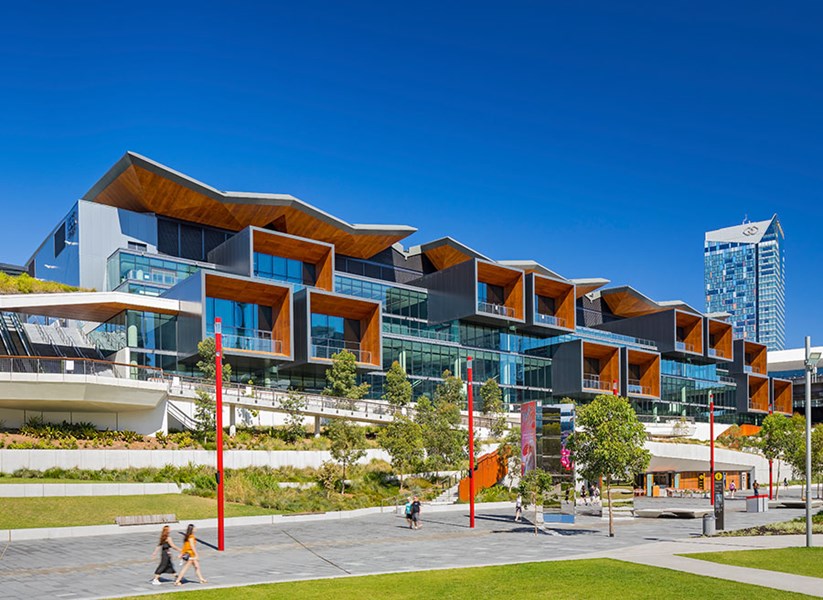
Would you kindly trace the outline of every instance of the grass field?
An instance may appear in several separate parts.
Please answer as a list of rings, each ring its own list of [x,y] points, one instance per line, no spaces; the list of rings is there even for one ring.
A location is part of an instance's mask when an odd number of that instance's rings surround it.
[[[57,527],[107,524],[113,524],[115,517],[120,516],[175,513],[180,521],[217,517],[216,500],[182,494],[165,494],[165,495],[25,498],[0,498],[0,529]],[[274,514],[273,510],[233,503],[226,503],[226,517]]]
[[[792,548],[757,550],[748,550],[690,554],[684,556],[723,564],[760,569],[823,578],[823,548],[813,547],[814,548],[796,547]]]
[[[379,598],[383,600],[415,600],[433,598],[439,600],[472,599],[501,600],[541,598],[586,599],[600,598],[653,599],[700,599],[739,600],[746,597],[761,600],[808,597],[801,594],[794,594],[755,586],[607,559],[534,563],[515,565],[318,580],[262,585],[228,589],[201,590],[184,593],[184,600],[216,600],[226,598],[241,598],[251,600],[298,598],[308,600]],[[140,600],[168,598],[166,595],[139,596]]]

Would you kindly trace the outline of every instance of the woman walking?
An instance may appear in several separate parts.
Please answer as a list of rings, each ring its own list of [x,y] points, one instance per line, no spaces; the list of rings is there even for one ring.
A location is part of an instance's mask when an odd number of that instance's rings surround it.
[[[170,551],[172,549],[180,551],[173,543],[170,538],[170,526],[164,526],[162,530],[159,542],[152,554],[153,559],[160,551],[160,562],[155,572],[154,577],[151,583],[154,585],[161,585],[160,576],[163,574],[175,574],[175,571]]]
[[[193,564],[197,575],[201,584],[207,583],[207,581],[202,575],[199,563],[199,557],[196,550],[196,539],[194,534],[195,528],[193,524],[189,524],[185,534],[185,539],[180,556],[184,563],[182,568],[175,581],[176,586],[182,585],[182,581],[185,574],[189,567]]]

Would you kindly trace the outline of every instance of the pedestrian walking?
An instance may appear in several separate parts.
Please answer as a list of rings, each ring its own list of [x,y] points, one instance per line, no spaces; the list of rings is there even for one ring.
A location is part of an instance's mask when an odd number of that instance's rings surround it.
[[[409,528],[413,528],[412,511],[412,499],[413,498],[409,497],[405,505],[405,517],[407,521]]]
[[[515,521],[519,523],[522,519],[522,496],[519,494],[516,499],[515,508]]]
[[[733,500],[735,498],[736,486],[733,480],[729,485],[730,496]]]
[[[201,584],[207,583],[207,581],[202,575],[199,562],[199,556],[196,550],[195,526],[189,523],[185,535],[185,539],[180,556],[183,562],[182,568],[175,581],[176,586],[182,585],[183,577],[190,566],[194,565],[195,571]]]
[[[592,497],[591,499],[593,504],[599,504],[600,500],[600,492],[599,488],[595,486],[592,491]]]
[[[417,496],[414,496],[413,501],[411,507],[412,529],[421,529],[420,516],[421,504]]]
[[[589,502],[587,494],[587,489],[585,483],[581,485],[581,497],[585,505],[589,505]]]
[[[180,553],[180,548],[176,547],[170,538],[170,526],[164,526],[161,532],[159,542],[152,554],[153,559],[160,552],[160,562],[155,571],[154,577],[151,582],[154,585],[161,585],[160,576],[163,574],[175,574],[171,553],[172,548]]]
[[[784,477],[784,479],[783,483],[785,488],[787,489],[789,488],[789,484],[788,479]]]
[[[758,482],[755,480],[753,484],[753,492],[755,496],[759,495],[759,490],[760,486]]]

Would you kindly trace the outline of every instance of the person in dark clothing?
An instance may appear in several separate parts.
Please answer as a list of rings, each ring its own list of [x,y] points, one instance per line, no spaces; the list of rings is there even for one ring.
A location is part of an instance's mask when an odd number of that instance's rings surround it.
[[[160,585],[160,576],[163,574],[175,574],[175,570],[173,564],[170,552],[171,549],[181,551],[173,543],[170,538],[170,526],[164,526],[162,530],[159,542],[152,555],[153,559],[160,551],[160,562],[155,572],[154,579],[150,582],[154,585]]]
[[[411,508],[412,529],[418,529],[421,527],[420,520],[420,514],[421,504],[418,497],[414,496]]]
[[[754,481],[753,486],[753,492],[755,496],[759,495],[759,490],[760,486],[758,482],[756,481]]]

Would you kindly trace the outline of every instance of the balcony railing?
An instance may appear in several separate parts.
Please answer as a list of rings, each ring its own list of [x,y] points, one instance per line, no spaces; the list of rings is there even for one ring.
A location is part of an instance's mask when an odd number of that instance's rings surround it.
[[[627,383],[627,390],[629,394],[646,395],[650,395],[652,394],[650,386],[645,386],[641,384],[640,380],[633,379],[629,379]]]
[[[224,328],[222,336],[222,344],[224,348],[243,351],[276,354],[283,354],[283,344],[281,340],[273,339],[271,331],[263,330],[240,329]],[[207,335],[214,336],[213,328],[209,327],[207,330]]]
[[[708,356],[711,357],[717,357],[718,355],[718,353],[717,349],[713,348],[709,348],[708,351]]]
[[[752,373],[763,374],[762,370],[758,367],[753,365],[744,365],[743,369],[745,374],[746,373]]]
[[[565,319],[556,316],[535,312],[534,316],[535,322],[542,324],[547,325],[566,328],[567,327]]]
[[[514,308],[503,305],[481,301],[479,301],[477,307],[480,312],[511,318],[515,318],[515,313]]]
[[[695,352],[695,348],[693,344],[680,341],[675,341],[675,349],[679,351],[691,352]]]
[[[311,349],[311,356],[314,358],[331,359],[333,355],[343,350],[346,350],[354,355],[356,362],[367,363],[372,363],[372,356],[370,351],[362,350],[360,342],[353,342],[340,340],[332,338],[312,338]]]
[[[0,356],[0,373],[18,373],[38,375],[74,375],[92,377],[101,377],[144,381],[163,380],[164,376],[163,370],[159,368],[83,358],[8,356]]]
[[[600,390],[611,391],[611,382],[607,381],[601,381],[600,376],[595,374],[585,374],[583,380],[583,388]]]

